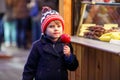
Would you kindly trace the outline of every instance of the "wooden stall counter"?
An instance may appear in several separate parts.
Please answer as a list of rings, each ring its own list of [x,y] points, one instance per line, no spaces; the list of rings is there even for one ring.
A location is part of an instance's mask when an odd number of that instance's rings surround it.
[[[78,69],[74,72],[70,72],[69,75],[69,80],[120,80],[120,55],[119,57],[120,51],[120,45],[112,44],[107,42],[103,42],[95,40],[85,38],[74,36],[73,35],[71,41],[74,49],[74,53],[75,53],[79,61],[79,65]]]
[[[98,49],[103,51],[110,52],[116,54],[120,54],[120,45],[114,44],[107,42],[98,41],[98,40],[89,39],[81,37],[73,36],[72,39],[73,44],[74,43],[81,44],[81,45],[93,48]]]

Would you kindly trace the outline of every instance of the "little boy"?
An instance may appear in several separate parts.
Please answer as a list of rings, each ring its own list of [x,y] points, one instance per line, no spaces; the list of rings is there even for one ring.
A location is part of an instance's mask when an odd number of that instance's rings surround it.
[[[59,13],[54,10],[52,10],[48,7],[44,7],[42,11],[41,26],[42,33],[43,33],[40,39],[34,43],[33,44],[32,48],[30,52],[30,54],[24,68],[23,77],[23,79],[21,80],[34,80],[32,79],[39,80],[68,80],[68,74],[67,70],[73,71],[77,69],[78,65],[78,61],[73,53],[73,49],[71,44],[66,44],[62,42],[61,42],[60,38],[63,33],[64,27],[64,22],[63,18],[59,15]]]

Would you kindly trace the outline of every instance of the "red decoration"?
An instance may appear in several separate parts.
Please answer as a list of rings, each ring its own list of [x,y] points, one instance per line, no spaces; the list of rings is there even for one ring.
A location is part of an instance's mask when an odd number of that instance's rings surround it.
[[[110,2],[110,0],[104,0],[104,2]]]
[[[70,43],[71,38],[70,35],[66,34],[62,34],[61,36],[61,40],[62,42],[67,44]]]

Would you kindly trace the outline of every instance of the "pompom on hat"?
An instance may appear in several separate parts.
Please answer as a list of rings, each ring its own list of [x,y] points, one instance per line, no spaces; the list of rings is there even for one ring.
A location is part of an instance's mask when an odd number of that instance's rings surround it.
[[[64,21],[62,17],[63,16],[60,16],[58,12],[54,10],[53,10],[50,8],[46,6],[45,5],[42,9],[42,13],[41,22],[41,27],[42,33],[45,33],[45,31],[48,25],[51,21],[58,20],[62,23],[62,27],[64,31]]]

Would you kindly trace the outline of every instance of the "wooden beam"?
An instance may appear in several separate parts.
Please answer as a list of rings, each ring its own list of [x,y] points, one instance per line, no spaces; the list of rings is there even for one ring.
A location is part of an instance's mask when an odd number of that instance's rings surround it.
[[[71,25],[72,21],[71,23],[72,19],[71,21],[72,17],[72,13],[71,15],[72,11],[71,13],[72,5],[72,0],[59,0],[59,11],[62,16],[63,16],[65,23],[65,25],[64,32],[71,35],[71,31],[72,27]]]

